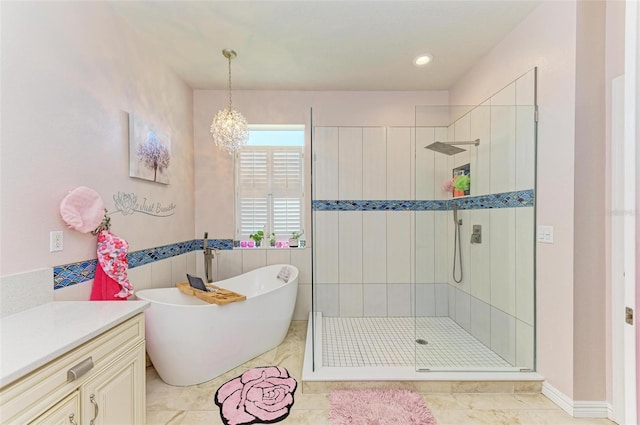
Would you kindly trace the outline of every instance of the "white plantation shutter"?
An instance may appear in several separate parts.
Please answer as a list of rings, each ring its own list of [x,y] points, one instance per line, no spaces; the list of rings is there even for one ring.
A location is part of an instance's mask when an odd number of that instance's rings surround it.
[[[237,205],[238,227],[236,238],[245,240],[250,234],[266,228],[268,232],[274,232],[278,235],[290,234],[294,231],[302,231],[303,179],[303,160],[302,147],[274,146],[246,146],[237,156]]]

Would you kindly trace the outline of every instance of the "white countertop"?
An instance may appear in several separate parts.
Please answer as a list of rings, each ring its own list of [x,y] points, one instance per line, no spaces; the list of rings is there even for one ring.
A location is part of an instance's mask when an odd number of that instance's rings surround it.
[[[0,387],[7,385],[52,360],[145,310],[150,304],[146,301],[56,301],[0,318]]]

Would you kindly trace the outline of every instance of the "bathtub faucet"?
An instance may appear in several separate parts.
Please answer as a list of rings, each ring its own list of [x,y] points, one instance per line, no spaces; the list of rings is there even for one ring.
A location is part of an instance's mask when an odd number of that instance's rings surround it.
[[[212,249],[208,247],[208,241],[207,243],[208,236],[208,232],[204,233],[203,243],[204,261],[204,265],[205,275],[207,283],[214,282],[211,276],[212,264],[212,260],[214,256]]]

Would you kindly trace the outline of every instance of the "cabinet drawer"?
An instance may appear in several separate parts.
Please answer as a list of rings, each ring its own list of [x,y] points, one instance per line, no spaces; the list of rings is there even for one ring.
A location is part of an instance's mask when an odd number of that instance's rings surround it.
[[[80,392],[76,390],[71,394],[49,409],[35,420],[28,425],[63,425],[80,424]]]
[[[54,404],[79,387],[91,376],[105,367],[120,355],[144,340],[144,314],[138,315],[87,342],[45,365],[30,374],[7,386],[0,391],[0,423],[5,424],[24,424],[35,418]],[[68,371],[84,361],[88,363],[87,358],[91,358],[93,368],[83,367],[85,373],[73,380],[68,380]]]

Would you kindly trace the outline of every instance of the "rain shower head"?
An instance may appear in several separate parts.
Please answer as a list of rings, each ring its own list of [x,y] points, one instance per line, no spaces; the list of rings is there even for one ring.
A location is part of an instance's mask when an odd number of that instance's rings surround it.
[[[463,152],[466,150],[455,146],[458,145],[471,145],[478,146],[481,140],[477,139],[472,141],[463,141],[441,142],[437,141],[425,147],[427,149],[434,150],[434,151],[448,155],[454,155],[461,152]]]

